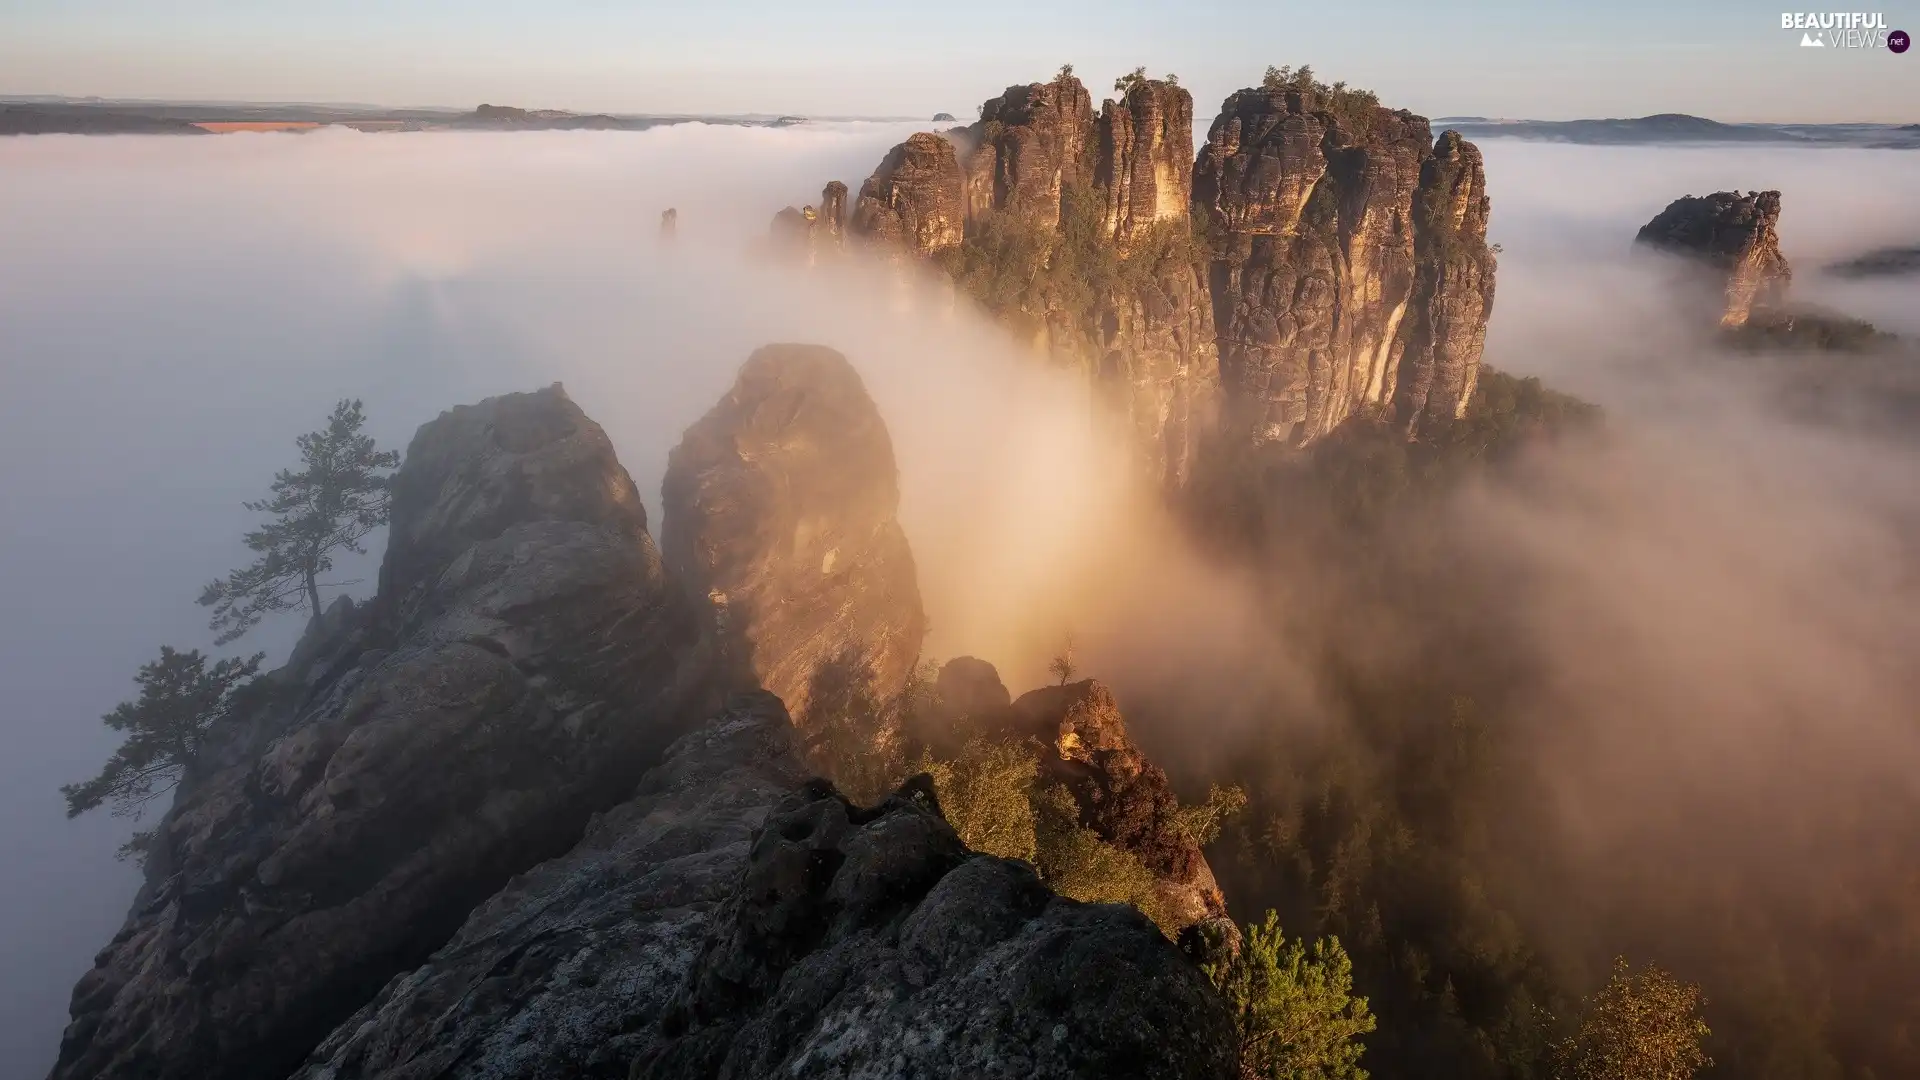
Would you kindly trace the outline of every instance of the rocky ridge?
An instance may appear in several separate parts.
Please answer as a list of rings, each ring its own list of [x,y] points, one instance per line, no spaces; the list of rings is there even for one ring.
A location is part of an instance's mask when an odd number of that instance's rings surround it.
[[[1234,1046],[1221,1005],[1197,970],[1136,911],[1056,899],[1026,867],[966,852],[919,788],[863,811],[806,775],[798,731],[775,695],[745,688],[715,717],[720,690],[777,683],[804,701],[810,664],[855,653],[885,687],[905,679],[923,626],[909,552],[893,518],[898,489],[885,427],[846,360],[817,346],[774,346],[754,354],[733,391],[674,451],[663,560],[632,485],[603,433],[557,387],[454,409],[420,430],[395,481],[391,534],[378,595],[363,606],[337,601],[247,707],[206,774],[187,785],[159,830],[140,904],[79,985],[55,1078],[453,1078],[737,1075],[764,1067],[817,1076],[881,1075],[908,1059],[926,1076],[1233,1075]]]
[[[221,766],[183,791],[157,831],[141,904],[78,985],[54,1077],[208,1080],[282,1074],[391,976],[415,965],[514,873],[569,848],[590,815],[625,796],[657,747],[706,708],[694,614],[670,585],[636,492],[605,435],[558,387],[455,409],[421,428],[396,479],[390,540],[377,599],[360,610],[344,608],[270,681]]]

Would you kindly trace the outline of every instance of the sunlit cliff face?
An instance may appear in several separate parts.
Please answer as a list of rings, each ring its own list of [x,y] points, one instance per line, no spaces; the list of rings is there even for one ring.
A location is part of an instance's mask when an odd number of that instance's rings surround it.
[[[112,747],[95,719],[122,698],[157,643],[207,647],[198,586],[243,561],[244,509],[339,396],[364,397],[373,433],[393,447],[448,405],[559,381],[610,434],[654,511],[667,448],[727,387],[750,350],[769,341],[816,341],[842,350],[860,370],[891,428],[935,657],[969,653],[994,661],[1015,691],[1037,684],[1071,632],[1081,670],[1130,694],[1194,702],[1142,734],[1151,750],[1216,761],[1256,726],[1334,723],[1311,670],[1331,637],[1398,659],[1423,654],[1394,607],[1315,567],[1237,569],[1202,554],[1156,502],[1132,489],[1117,438],[1092,419],[1081,377],[1046,369],[949,291],[863,260],[801,272],[755,253],[773,210],[816,200],[823,178],[858,184],[909,127],[835,124],[773,130],[687,126],[632,133],[234,135],[203,139],[38,137],[0,141],[0,648],[9,752],[0,768],[0,861],[15,868],[0,894],[0,1076],[41,1074],[64,1016],[66,988],[121,916],[135,879],[110,857],[127,823],[60,820],[56,784],[86,775]],[[1913,459],[1905,449],[1790,424],[1770,412],[1764,385],[1723,366],[1701,377],[1660,305],[1623,260],[1634,229],[1675,195],[1734,186],[1784,190],[1783,246],[1796,265],[1858,250],[1818,215],[1829,196],[1879,207],[1873,238],[1896,225],[1920,237],[1919,209],[1881,202],[1912,166],[1875,153],[1607,149],[1485,145],[1502,265],[1487,362],[1593,398],[1609,408],[1608,438],[1546,452],[1523,481],[1470,488],[1432,529],[1464,567],[1521,581],[1487,618],[1526,648],[1540,764],[1562,791],[1569,842],[1601,858],[1686,816],[1717,827],[1659,852],[1697,860],[1748,820],[1793,839],[1788,860],[1812,857],[1825,817],[1778,818],[1792,799],[1858,783],[1900,785],[1911,771],[1916,693],[1898,646],[1914,640]],[[1912,314],[1874,290],[1821,292],[1897,329]],[[342,573],[356,597],[371,591],[373,558]],[[290,618],[253,644],[283,651],[296,629]],[[678,208],[677,237],[660,243],[659,212]]]

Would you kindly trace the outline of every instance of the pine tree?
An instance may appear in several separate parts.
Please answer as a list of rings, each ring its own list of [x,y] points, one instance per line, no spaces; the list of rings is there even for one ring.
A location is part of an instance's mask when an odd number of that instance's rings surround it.
[[[1247,924],[1241,948],[1229,957],[1204,968],[1232,1009],[1241,1041],[1242,1076],[1264,1080],[1366,1080],[1368,1073],[1357,1064],[1364,1050],[1358,1037],[1377,1028],[1366,998],[1352,995],[1352,964],[1336,937],[1321,938],[1309,949],[1303,940],[1286,940],[1274,912],[1268,910],[1264,924]]]
[[[152,800],[171,791],[200,766],[206,734],[231,712],[237,691],[256,675],[263,653],[245,659],[227,658],[208,665],[208,658],[197,650],[182,652],[163,646],[158,660],[142,666],[135,680],[141,691],[135,701],[121,703],[101,719],[110,728],[128,735],[98,776],[83,782],[61,786],[69,819],[111,802],[113,815],[138,819]],[[139,854],[144,848],[145,834],[137,835],[122,854]]]
[[[303,469],[279,471],[271,486],[273,498],[245,503],[247,509],[272,515],[271,519],[244,537],[248,547],[260,555],[255,563],[207,586],[197,602],[214,609],[210,624],[222,645],[235,639],[260,622],[265,615],[306,606],[310,618],[320,614],[319,576],[332,569],[335,552],[365,553],[359,541],[388,520],[390,476],[385,472],[399,465],[399,452],[376,450],[373,438],[361,433],[364,417],[360,400],[343,400],[335,407],[326,429],[298,437]]]

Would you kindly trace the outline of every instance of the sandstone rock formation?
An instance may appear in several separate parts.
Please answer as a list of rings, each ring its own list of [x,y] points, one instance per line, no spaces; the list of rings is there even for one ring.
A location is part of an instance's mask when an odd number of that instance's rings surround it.
[[[1164,771],[1150,762],[1134,744],[1110,688],[1094,680],[1036,689],[1012,701],[992,664],[972,657],[960,657],[941,667],[936,684],[939,709],[915,734],[941,756],[949,756],[973,736],[1028,739],[1039,753],[1044,781],[1065,784],[1079,806],[1082,825],[1093,830],[1103,840],[1137,856],[1155,876],[1161,905],[1176,925],[1185,926],[1226,917],[1225,901],[1204,855],[1179,825],[1179,802]]]
[[[898,146],[865,185],[851,232],[933,260],[1043,355],[1085,372],[1106,409],[1130,434],[1145,475],[1174,491],[1192,484],[1203,445],[1221,448],[1214,464],[1230,471],[1246,447],[1310,444],[1356,414],[1392,419],[1414,437],[1428,424],[1460,417],[1473,395],[1493,293],[1495,258],[1485,239],[1489,208],[1479,150],[1450,131],[1435,141],[1424,118],[1380,107],[1371,97],[1297,78],[1231,95],[1194,159],[1191,97],[1176,85],[1135,76],[1095,115],[1084,86],[1066,72],[1050,82],[1013,87],[982,106],[980,122],[939,135],[923,133]],[[1206,223],[1205,247],[1193,231],[1195,218]]]
[[[857,664],[871,670],[873,691],[883,698],[899,693],[911,672],[926,628],[911,552],[896,516],[900,496],[890,434],[856,372],[841,354],[817,345],[773,345],[754,352],[723,401],[690,428],[670,457],[663,488],[667,514],[663,540],[668,563],[694,593],[714,604],[714,630],[739,682],[761,686],[779,695],[803,729],[808,727],[813,683],[832,665]]]
[[[878,169],[862,186],[850,225],[852,232],[922,256],[932,256],[959,245],[964,235],[965,217],[961,194],[962,180],[951,144],[936,134],[918,133],[893,149]]]
[[[390,977],[419,963],[511,876],[572,846],[592,813],[619,801],[688,711],[702,710],[695,617],[668,582],[636,491],[603,432],[556,387],[455,409],[420,429],[395,480],[391,535],[377,599],[361,609],[341,608],[328,641],[303,646],[302,667],[281,671],[213,772],[183,790],[157,832],[143,901],[77,986],[55,1079],[217,1080],[282,1075]]]
[[[1487,209],[1478,151],[1449,132],[1435,145],[1425,119],[1309,80],[1243,90],[1231,95],[1214,121],[1194,169],[1194,202],[1217,235],[1211,283],[1219,339],[1225,445],[1304,444],[1323,436],[1356,413],[1402,400],[1410,427],[1422,415],[1458,415],[1470,395],[1492,297],[1493,256],[1484,239]],[[1416,362],[1401,368],[1411,338]]]
[[[930,786],[921,777],[873,810],[859,811],[820,782],[785,802],[756,836],[739,886],[713,917],[707,937],[661,1030],[664,1037],[632,1070],[641,1080],[706,1080],[717,1077],[912,1077],[1023,1080],[1110,1077],[1222,1078],[1237,1076],[1237,1044],[1229,1015],[1203,975],[1136,910],[1118,905],[1082,905],[1053,896],[1025,864],[969,853],[939,815]]]
[[[783,255],[800,256],[809,266],[842,253],[844,249],[847,188],[842,182],[834,181],[825,185],[819,206],[785,207],[775,215],[772,225],[772,236],[776,251]]]
[[[1180,926],[1226,916],[1225,901],[1202,851],[1184,833],[1177,820],[1178,802],[1165,771],[1149,762],[1133,743],[1110,689],[1095,680],[1032,690],[1012,703],[1011,729],[1034,738],[1050,751],[1041,759],[1046,775],[1067,785],[1081,808],[1082,823],[1108,842],[1138,856],[1156,876],[1162,904]]]
[[[1231,1077],[1234,1046],[1222,1007],[1200,974],[1136,912],[1056,899],[1023,866],[966,852],[919,789],[911,787],[871,811],[851,807],[820,780],[803,784],[792,732],[776,699],[746,694],[711,724],[677,743],[629,802],[596,820],[576,850],[526,873],[480,908],[446,947],[339,1027],[295,1080],[455,1080],[743,1076],[1105,1077],[1110,1075]]]
[[[1707,272],[1721,327],[1742,328],[1757,315],[1770,315],[1782,307],[1792,274],[1780,247],[1776,229],[1781,210],[1779,191],[1747,192],[1719,192],[1704,197],[1686,196],[1674,201],[1639,231],[1635,243],[1686,258]]]
[[[1496,260],[1486,241],[1490,206],[1479,149],[1452,130],[1439,137],[1432,156],[1423,165],[1420,185],[1415,194],[1415,280],[1409,319],[1410,332],[1396,380],[1395,418],[1412,435],[1418,435],[1423,420],[1445,422],[1462,417],[1476,386],[1494,292]]]
[[[1191,96],[1172,84],[1142,79],[1096,117],[1085,86],[1066,73],[1049,82],[1015,86],[982,105],[980,121],[942,136],[919,133],[894,150],[864,187],[851,232],[941,262],[965,287],[1052,361],[1083,371],[1115,420],[1130,434],[1142,472],[1151,480],[1178,489],[1189,479],[1203,430],[1210,423],[1217,369],[1211,311],[1195,255],[1187,212],[1191,151]]]
[[[474,911],[456,935],[427,962],[392,981],[320,1045],[295,1080],[361,1080],[431,1076],[440,1078],[626,1076],[626,1061],[654,1045],[656,1020],[666,1011],[709,927],[714,908],[737,888],[751,838],[772,808],[806,781],[785,711],[773,696],[761,693],[739,697],[715,720],[674,744],[627,802],[595,819],[575,849],[520,876]]]

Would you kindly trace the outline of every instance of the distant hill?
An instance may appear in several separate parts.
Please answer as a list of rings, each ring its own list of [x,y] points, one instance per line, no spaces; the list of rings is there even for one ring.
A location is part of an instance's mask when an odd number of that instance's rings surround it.
[[[67,134],[172,134],[195,135],[207,133],[184,119],[149,116],[100,108],[47,105],[0,105],[0,135]]]
[[[1667,113],[1635,118],[1589,119],[1562,121],[1518,120],[1492,120],[1482,117],[1444,117],[1435,126],[1451,127],[1472,138],[1512,138],[1597,145],[1630,145],[1700,143],[1781,143],[1814,146],[1845,146],[1891,148],[1920,148],[1920,125],[1858,124],[1730,124],[1687,114]]]

